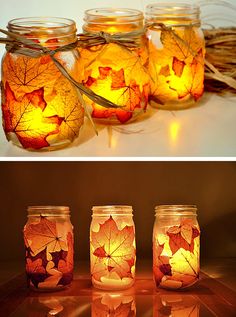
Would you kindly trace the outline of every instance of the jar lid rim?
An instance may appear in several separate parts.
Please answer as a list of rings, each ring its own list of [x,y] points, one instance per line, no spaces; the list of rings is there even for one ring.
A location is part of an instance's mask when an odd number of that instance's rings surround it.
[[[197,211],[197,206],[195,205],[157,205],[155,208],[155,212],[158,213],[176,213],[174,212],[183,213],[194,213],[192,212],[196,213]]]
[[[51,215],[66,215],[70,214],[70,208],[67,206],[44,205],[40,206],[28,206],[27,211],[28,211],[28,215],[42,215],[46,214]]]
[[[20,28],[21,27],[25,29],[34,27],[38,27],[36,23],[40,23],[40,24],[44,23],[48,23],[50,24],[46,26],[49,28],[51,23],[51,28],[55,29],[59,29],[61,28],[75,25],[75,21],[72,19],[60,17],[44,16],[31,16],[29,17],[23,17],[11,19],[8,23],[8,27]],[[27,23],[32,23],[31,25],[27,25]],[[35,23],[35,25],[32,24]]]
[[[85,10],[84,14],[87,15],[97,17],[111,17],[109,16],[111,15],[107,16],[108,12],[109,14],[114,13],[120,13],[119,16],[120,17],[138,17],[143,16],[143,12],[139,10],[130,8],[118,8],[106,7],[103,7],[99,8],[94,8],[86,10]]]

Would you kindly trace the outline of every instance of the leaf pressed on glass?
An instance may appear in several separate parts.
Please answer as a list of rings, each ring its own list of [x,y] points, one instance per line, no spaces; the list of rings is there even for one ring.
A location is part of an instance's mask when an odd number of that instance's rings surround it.
[[[111,217],[102,224],[101,224],[98,232],[92,231],[91,235],[92,257],[92,262],[91,273],[94,278],[100,281],[102,276],[107,276],[111,273],[116,273],[121,280],[124,277],[132,277],[132,273],[131,270],[135,263],[135,255],[136,251],[134,245],[134,226],[125,226],[123,229],[119,230],[115,221],[111,215]]]

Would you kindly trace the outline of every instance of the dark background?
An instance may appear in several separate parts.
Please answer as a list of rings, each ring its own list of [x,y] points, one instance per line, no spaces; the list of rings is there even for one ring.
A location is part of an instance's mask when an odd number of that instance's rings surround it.
[[[154,219],[154,207],[158,204],[196,204],[198,208],[199,222],[202,230],[201,243],[201,258],[212,257],[236,257],[236,251],[236,163],[226,162],[55,162],[0,162],[0,200],[1,204],[0,255],[0,261],[23,260],[24,254],[22,230],[27,218],[27,205],[70,205],[75,233],[75,254],[77,259],[84,260],[89,258],[89,228],[91,217],[91,209],[92,205],[121,204],[129,204],[133,206],[137,241],[137,251],[139,259],[152,258],[152,230]]]

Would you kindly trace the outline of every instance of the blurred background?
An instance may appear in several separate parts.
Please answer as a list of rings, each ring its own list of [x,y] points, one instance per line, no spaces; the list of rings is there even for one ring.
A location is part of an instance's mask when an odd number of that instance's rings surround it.
[[[202,259],[209,257],[236,257],[236,196],[235,192],[236,176],[236,163],[228,162],[0,162],[0,198],[1,204],[0,261],[23,261],[24,255],[22,232],[23,227],[27,219],[27,205],[66,205],[70,206],[75,233],[75,256],[77,260],[89,260],[89,229],[91,218],[91,209],[93,205],[124,204],[133,206],[136,229],[138,261],[152,258],[152,230],[154,219],[154,207],[158,204],[196,204],[198,208],[198,219],[202,230],[201,245],[201,253]]]

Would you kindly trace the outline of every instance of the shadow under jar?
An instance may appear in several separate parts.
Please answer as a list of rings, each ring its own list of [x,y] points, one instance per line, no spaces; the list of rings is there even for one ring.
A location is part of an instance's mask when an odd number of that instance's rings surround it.
[[[123,290],[132,286],[134,282],[135,276],[136,251],[135,232],[132,210],[132,206],[119,206],[96,206],[92,208],[93,214],[90,229],[90,263],[92,283],[95,288],[106,290]]]
[[[117,124],[129,122],[136,118],[137,115],[145,110],[148,102],[149,86],[149,76],[145,67],[148,59],[146,40],[143,30],[143,16],[142,12],[132,9],[99,8],[85,11],[83,30],[84,33],[90,35],[98,35],[102,33],[107,40],[103,44],[79,49],[80,56],[80,80],[84,85],[92,90],[97,94],[105,98],[119,106],[119,108],[105,108],[89,100],[86,101],[92,106],[92,117],[103,123]],[[120,38],[136,42],[134,47],[132,43],[124,45],[119,44],[111,39],[112,36]],[[130,32],[133,32],[133,36],[129,37]]]
[[[156,214],[156,218],[153,231],[153,273],[157,288],[158,287],[170,289],[184,289],[191,286],[197,282],[199,278],[200,264],[200,229],[197,220],[197,208],[193,205],[162,205],[155,208]]]
[[[33,206],[28,208],[28,220],[23,230],[26,254],[25,256],[27,281],[29,287],[35,290],[50,291],[62,289],[70,285],[73,279],[73,265],[74,246],[73,227],[70,221],[70,211],[68,207],[60,206]]]
[[[156,4],[151,4],[146,7],[146,16],[145,16],[149,49],[149,65],[148,67],[151,78],[151,89],[150,104],[154,107],[171,110],[175,110],[187,108],[193,106],[195,102],[199,100],[204,91],[204,68],[205,46],[204,35],[201,29],[200,10],[198,6],[186,4],[168,3],[158,3]]]
[[[2,106],[3,126],[7,139],[16,145],[29,150],[51,150],[60,148],[69,144],[79,135],[79,131],[84,119],[84,111],[79,98],[78,92],[74,87],[62,74],[54,63],[49,54],[43,55],[39,57],[33,57],[20,54],[15,50],[11,52],[10,47],[6,46],[7,50],[2,60]],[[11,20],[8,24],[8,31],[26,38],[51,50],[57,49],[65,45],[73,43],[77,40],[75,22],[69,19],[48,17],[50,18],[35,17],[31,18],[22,18]],[[78,76],[77,55],[77,49],[68,49],[64,51],[57,52],[54,56],[66,69],[75,80]]]

